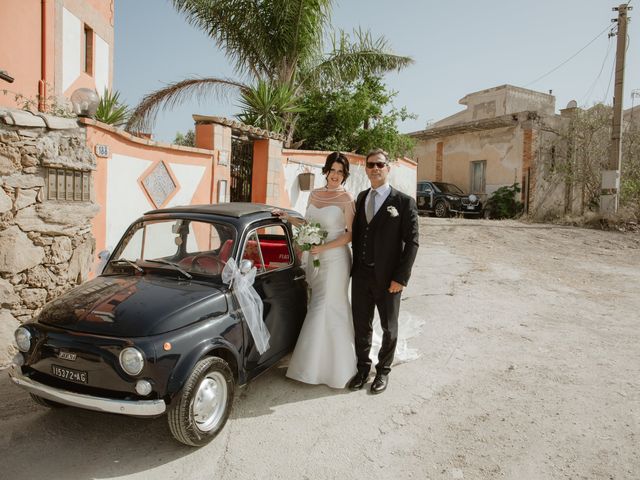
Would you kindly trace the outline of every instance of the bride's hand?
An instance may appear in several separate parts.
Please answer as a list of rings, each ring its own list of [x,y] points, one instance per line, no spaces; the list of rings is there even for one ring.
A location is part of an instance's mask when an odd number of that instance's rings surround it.
[[[280,209],[273,209],[271,212],[272,215],[276,216],[285,221],[289,221],[289,217],[288,213]]]
[[[326,250],[325,246],[323,245],[315,245],[310,249],[310,253],[313,255],[317,255]]]

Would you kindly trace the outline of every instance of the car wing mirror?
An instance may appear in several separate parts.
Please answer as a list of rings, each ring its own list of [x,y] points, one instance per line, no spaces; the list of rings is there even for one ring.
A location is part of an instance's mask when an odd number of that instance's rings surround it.
[[[97,255],[97,257],[99,261],[98,265],[96,269],[96,275],[100,275],[103,271],[107,264],[110,256],[111,256],[111,251],[107,249],[100,251]]]
[[[247,259],[242,259],[239,266],[240,273],[244,275],[245,274],[249,272],[253,267],[255,263],[251,260]]]

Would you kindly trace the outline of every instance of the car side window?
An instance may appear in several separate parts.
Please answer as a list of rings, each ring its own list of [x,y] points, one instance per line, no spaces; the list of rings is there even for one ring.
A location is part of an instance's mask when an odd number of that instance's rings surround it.
[[[251,260],[256,268],[258,273],[268,272],[292,265],[294,259],[289,239],[286,231],[283,225],[274,225],[263,226],[253,231],[247,238],[241,258]]]

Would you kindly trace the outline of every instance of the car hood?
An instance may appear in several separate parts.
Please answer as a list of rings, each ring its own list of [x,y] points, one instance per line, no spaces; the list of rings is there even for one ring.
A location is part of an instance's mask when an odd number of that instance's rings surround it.
[[[96,278],[73,289],[45,306],[38,318],[38,322],[74,331],[113,336],[136,337],[155,335],[177,329],[202,320],[220,315],[227,311],[226,297],[220,289],[210,283],[191,281],[178,281],[173,277],[159,276],[149,274],[142,276],[104,276]]]

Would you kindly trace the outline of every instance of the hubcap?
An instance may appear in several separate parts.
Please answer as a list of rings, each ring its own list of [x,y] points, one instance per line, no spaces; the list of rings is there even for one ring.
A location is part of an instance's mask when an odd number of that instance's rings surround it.
[[[439,203],[436,207],[436,214],[439,216],[443,216],[445,212],[445,208],[443,204],[441,203]]]
[[[226,407],[228,394],[226,381],[223,375],[218,372],[211,372],[201,381],[195,394],[192,409],[194,419],[199,430],[204,431],[209,431],[213,429],[218,425],[224,414]]]

